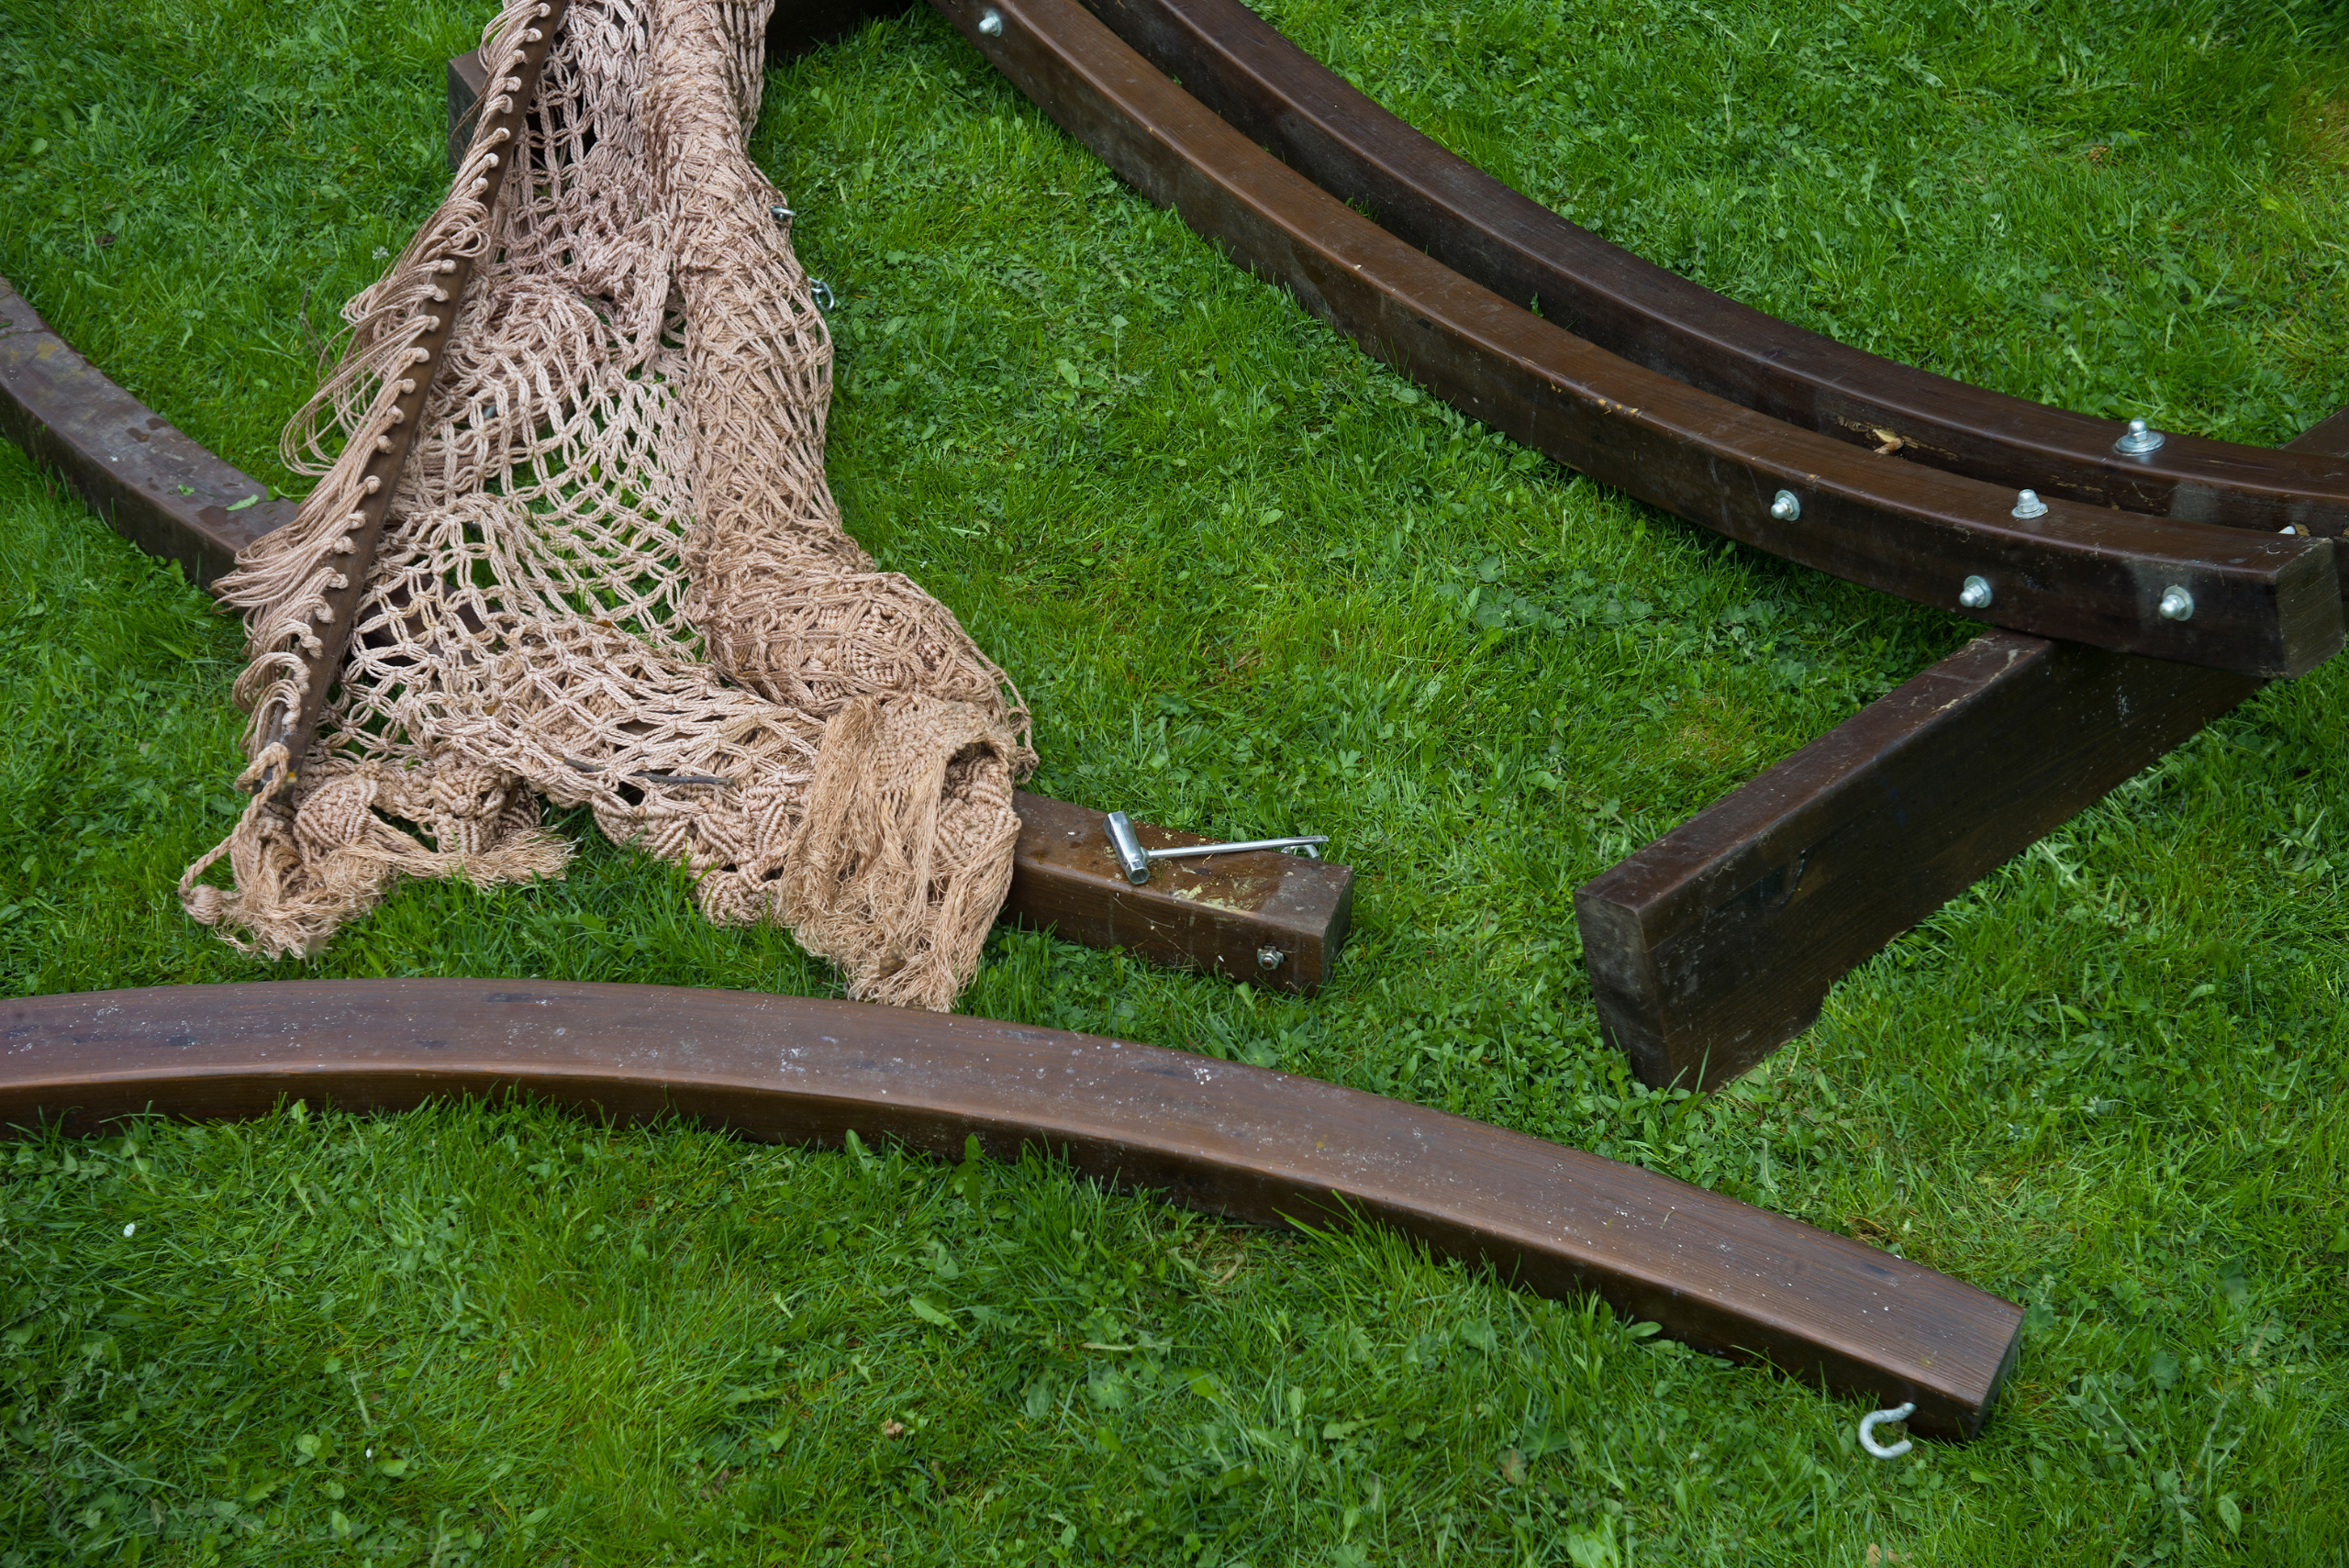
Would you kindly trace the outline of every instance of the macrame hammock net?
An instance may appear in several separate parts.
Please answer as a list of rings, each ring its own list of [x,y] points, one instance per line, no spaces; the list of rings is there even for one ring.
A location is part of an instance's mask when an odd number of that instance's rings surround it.
[[[236,694],[250,713],[248,788],[275,762],[260,717],[301,696],[328,587],[340,585],[365,452],[383,433],[444,256],[479,256],[393,503],[334,695],[289,813],[258,794],[228,838],[189,869],[180,891],[191,916],[264,955],[312,954],[405,874],[499,883],[561,874],[571,847],[540,827],[541,801],[589,808],[601,831],[686,868],[704,914],[721,924],[776,921],[843,971],[852,997],[944,1009],[967,982],[1008,884],[1017,828],[1012,786],[1033,767],[1029,716],[1009,684],[948,611],[903,575],[881,572],[843,529],[822,468],[832,348],[769,183],[744,150],[760,104],[768,0],[573,0],[551,43],[522,157],[489,211],[478,197],[491,149],[477,134],[446,202],[379,280],[344,309],[351,336],[340,364],[284,436],[288,464],[320,478],[293,523],[249,547],[219,589],[245,615],[250,656]],[[506,59],[535,10],[524,4],[485,29],[486,57]],[[202,880],[225,857],[233,886]]]

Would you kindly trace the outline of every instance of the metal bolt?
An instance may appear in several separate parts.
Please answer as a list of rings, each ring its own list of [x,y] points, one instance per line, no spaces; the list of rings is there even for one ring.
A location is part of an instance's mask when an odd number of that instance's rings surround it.
[[[2114,450],[2126,455],[2146,455],[2157,450],[2165,443],[2163,432],[2151,428],[2143,418],[2133,418],[2129,421],[2125,433],[2116,440]]]
[[[1769,509],[1769,515],[1776,520],[1788,522],[1799,519],[1801,508],[1798,497],[1793,492],[1782,489],[1777,492]]]
[[[2165,618],[2180,622],[2190,620],[2194,611],[2194,603],[2190,593],[2183,586],[2173,584],[2165,588],[2158,606],[2159,613]]]
[[[1268,972],[1277,969],[1285,962],[1286,955],[1279,949],[1267,946],[1259,949],[1256,956],[1260,970]]]
[[[1130,884],[1138,886],[1149,882],[1151,862],[1162,860],[1206,859],[1228,854],[1265,851],[1299,850],[1307,858],[1319,859],[1319,847],[1329,842],[1325,834],[1157,849],[1143,848],[1127,813],[1114,810],[1107,815],[1106,829],[1114,858]],[[1278,950],[1259,950],[1260,963],[1264,952]]]
[[[2047,504],[2039,497],[2034,490],[2026,488],[2018,492],[2017,499],[2010,515],[2019,519],[2029,519],[2044,516],[2049,510]]]
[[[1988,608],[1994,601],[1993,588],[1985,578],[1979,575],[1969,575],[1965,579],[1959,596],[1959,604],[1966,609],[1978,611]]]
[[[770,206],[771,216],[778,224],[791,222],[796,217],[795,212],[786,205],[776,203]]]
[[[1140,843],[1127,813],[1113,810],[1107,816],[1107,831],[1114,856],[1130,883],[1136,885],[1146,883],[1150,876],[1150,855]]]
[[[989,8],[983,14],[978,25],[979,33],[988,37],[1000,37],[1005,29],[1000,13]]]

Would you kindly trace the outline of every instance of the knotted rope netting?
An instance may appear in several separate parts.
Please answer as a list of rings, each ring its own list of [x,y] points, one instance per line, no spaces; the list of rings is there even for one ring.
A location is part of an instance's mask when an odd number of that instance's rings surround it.
[[[378,280],[344,309],[352,334],[340,364],[284,434],[288,464],[320,478],[294,523],[250,546],[219,588],[245,614],[251,658],[236,694],[250,713],[248,786],[273,763],[262,717],[300,701],[326,590],[351,562],[346,528],[444,257],[481,258],[452,326],[414,453],[402,473],[334,695],[289,810],[259,793],[234,830],[182,879],[185,907],[239,944],[269,954],[312,953],[404,874],[499,882],[560,873],[571,848],[540,826],[540,800],[590,807],[601,831],[687,867],[704,913],[722,924],[775,920],[845,972],[852,996],[944,1008],[968,980],[1011,875],[1014,784],[1033,766],[1028,715],[1008,681],[945,609],[903,575],[881,572],[843,529],[822,466],[832,348],[769,183],[744,150],[760,105],[768,0],[572,0],[552,41],[526,138],[491,210],[478,198],[494,149],[477,133],[448,200]],[[525,3],[485,30],[485,57],[504,60],[535,12]],[[197,880],[225,854],[233,888]]]

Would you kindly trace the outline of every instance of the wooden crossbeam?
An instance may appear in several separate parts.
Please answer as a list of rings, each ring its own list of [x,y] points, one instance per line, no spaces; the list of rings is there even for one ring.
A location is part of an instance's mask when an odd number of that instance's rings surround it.
[[[1576,891],[1576,916],[1602,1029],[1650,1086],[1712,1087],[1738,1075],[1810,1025],[1833,982],[1957,894],[2252,695],[2262,684],[2249,677],[2000,631],[1980,637]]]
[[[1713,1087],[1753,1066],[1812,1023],[1831,984],[1956,895],[2258,691],[2262,681],[2001,631],[1979,638],[1576,891],[1576,915],[1602,1029],[1651,1086]],[[2349,456],[2349,409],[2310,428],[2285,450]]]

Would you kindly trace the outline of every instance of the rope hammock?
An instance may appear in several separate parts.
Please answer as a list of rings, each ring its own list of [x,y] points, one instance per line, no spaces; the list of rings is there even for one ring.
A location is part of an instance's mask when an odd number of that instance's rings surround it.
[[[270,956],[314,954],[404,874],[495,884],[562,874],[572,849],[540,826],[541,801],[589,808],[601,832],[685,867],[706,917],[723,925],[774,920],[844,972],[852,997],[945,1009],[967,982],[1008,884],[1018,828],[1012,789],[1034,767],[1029,717],[1015,689],[948,611],[902,574],[881,572],[842,528],[822,466],[832,350],[773,186],[745,152],[763,84],[766,0],[572,0],[551,42],[511,177],[482,201],[496,156],[484,111],[448,199],[373,284],[347,305],[347,351],[282,440],[287,464],[319,479],[294,523],[249,547],[219,588],[244,615],[250,661],[235,688],[249,726],[247,788],[289,762],[264,719],[301,703],[328,588],[342,587],[364,456],[387,432],[447,257],[476,257],[390,506],[335,689],[288,806],[261,788],[233,830],[182,878],[184,906],[240,947]],[[486,58],[506,60],[539,11],[529,0],[484,30]],[[224,857],[232,886],[201,880]]]

